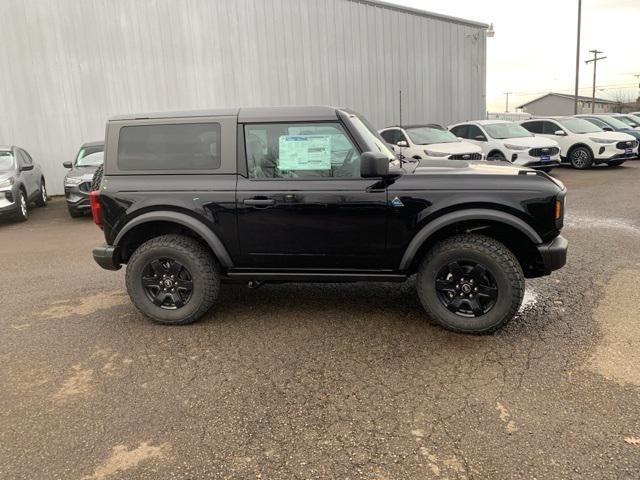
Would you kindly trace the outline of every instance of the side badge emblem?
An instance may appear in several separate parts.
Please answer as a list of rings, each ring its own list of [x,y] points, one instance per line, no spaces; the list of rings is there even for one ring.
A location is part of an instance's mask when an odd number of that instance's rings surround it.
[[[397,207],[404,207],[404,205],[402,201],[397,197],[395,197],[391,202],[392,206]]]

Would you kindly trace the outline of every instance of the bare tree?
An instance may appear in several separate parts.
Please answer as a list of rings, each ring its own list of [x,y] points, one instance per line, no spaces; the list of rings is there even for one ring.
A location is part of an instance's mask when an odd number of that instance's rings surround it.
[[[636,98],[636,96],[631,90],[627,89],[621,89],[613,91],[609,94],[612,100],[616,102],[614,109],[616,112],[621,113],[624,111],[630,111],[634,109],[640,100],[640,97]]]

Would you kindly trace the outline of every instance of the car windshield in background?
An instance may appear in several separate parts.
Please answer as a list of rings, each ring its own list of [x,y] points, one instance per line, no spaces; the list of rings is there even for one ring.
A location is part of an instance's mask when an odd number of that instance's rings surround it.
[[[369,146],[376,149],[392,160],[396,158],[394,153],[387,147],[387,143],[385,141],[373,127],[365,120],[355,114],[351,114],[350,117],[352,123]]]
[[[76,166],[100,166],[103,162],[103,153],[104,147],[100,145],[81,148],[79,152],[76,159]],[[98,156],[94,155],[96,154],[101,154]]]
[[[611,118],[617,122],[624,124],[625,128],[633,127],[637,127],[640,123],[639,121],[635,121],[634,119],[627,116],[624,116],[620,117],[609,117],[607,118]]]
[[[11,170],[14,168],[14,158],[11,152],[5,151],[0,152],[0,172],[3,172]]]
[[[425,126],[421,127],[407,128],[406,131],[411,140],[414,144],[423,145],[442,143],[451,143],[459,141],[455,135],[446,130],[439,128]]]
[[[560,124],[572,132],[577,134],[594,133],[601,132],[604,130],[599,127],[585,120],[577,118],[566,118],[557,120]]]
[[[612,127],[616,129],[628,129],[630,125],[624,122],[622,118],[620,117],[602,116],[604,117],[599,117],[601,118],[608,124]]]
[[[520,125],[513,123],[497,123],[493,124],[485,124],[484,127],[487,132],[492,138],[497,139],[517,138],[524,137],[531,137],[533,134]]]
[[[95,151],[88,153],[82,154],[85,150],[84,148],[80,153],[76,162],[76,166],[99,166],[103,164],[104,151],[99,151]]]

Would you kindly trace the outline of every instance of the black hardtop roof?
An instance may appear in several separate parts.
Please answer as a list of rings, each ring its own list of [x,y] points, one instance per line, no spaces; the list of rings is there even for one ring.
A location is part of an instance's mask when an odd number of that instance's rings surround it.
[[[337,120],[337,110],[349,110],[328,106],[267,106],[265,107],[242,107],[179,111],[124,114],[110,117],[108,121],[119,121],[153,119],[189,118],[202,117],[236,116],[241,123],[250,122],[262,122],[306,120]]]

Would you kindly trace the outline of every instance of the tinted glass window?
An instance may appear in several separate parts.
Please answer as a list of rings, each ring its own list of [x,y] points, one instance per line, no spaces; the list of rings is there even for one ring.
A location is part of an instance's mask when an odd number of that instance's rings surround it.
[[[553,122],[546,121],[541,123],[543,123],[542,133],[545,134],[553,135],[557,131],[563,129]]]
[[[144,125],[123,127],[120,131],[118,149],[118,164],[120,169],[125,170],[212,170],[220,167],[220,125],[215,123],[188,123],[190,124]]]
[[[263,124],[245,125],[245,142],[248,173],[250,178],[347,178],[360,177],[359,153],[339,123],[325,123],[279,124]]]
[[[477,140],[479,139],[475,137],[482,137],[486,140],[486,137],[482,131],[478,126],[474,125],[469,125],[468,128],[467,137],[465,138]]]
[[[542,132],[542,122],[540,121],[534,121],[532,122],[527,122],[522,124],[523,127],[529,131],[533,133],[536,133],[541,134]]]
[[[386,130],[380,134],[385,141],[390,144],[395,144],[395,140],[396,136],[395,134],[397,130]]]
[[[468,126],[466,125],[461,125],[451,128],[451,132],[456,136],[462,138],[468,138],[467,134],[468,132]]]

